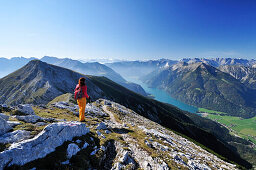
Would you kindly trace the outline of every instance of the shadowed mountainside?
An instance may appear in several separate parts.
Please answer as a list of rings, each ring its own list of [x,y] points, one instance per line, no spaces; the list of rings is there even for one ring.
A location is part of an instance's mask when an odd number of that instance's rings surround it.
[[[89,75],[100,76],[104,76],[117,83],[135,92],[145,96],[147,95],[143,88],[139,85],[135,83],[129,82],[128,82],[119,74],[109,67],[106,66],[106,65],[98,63],[99,62],[91,62],[83,63],[77,60],[68,59],[68,58],[61,59],[54,57],[50,57],[46,56],[39,60],[49,63],[50,64],[51,64],[69,69],[76,71],[83,74]]]

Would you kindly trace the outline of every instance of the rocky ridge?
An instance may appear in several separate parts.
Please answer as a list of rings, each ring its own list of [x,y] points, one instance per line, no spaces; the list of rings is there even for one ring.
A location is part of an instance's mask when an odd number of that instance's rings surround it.
[[[18,120],[14,110],[2,114],[9,116],[8,119],[2,119],[8,124],[7,120],[19,122],[20,124],[13,127],[13,129],[0,136],[0,147],[3,146],[0,153],[0,169],[7,168],[21,167],[26,168],[65,168],[108,169],[212,169],[237,169],[236,165],[226,162],[198,146],[192,142],[178,135],[156,123],[149,120],[143,117],[131,110],[117,103],[104,99],[100,99],[95,102],[87,104],[86,111],[86,123],[77,122],[77,105],[66,102],[53,103],[49,105],[34,106],[32,107],[36,116],[41,117],[35,122],[29,123],[23,120]],[[8,144],[1,139],[9,139],[11,132],[18,140],[8,141]],[[38,126],[40,122],[45,125]]]
[[[244,84],[251,88],[252,88],[256,89],[256,68],[248,66],[232,65],[233,66],[227,65],[223,66],[220,66],[219,68],[220,70],[229,74],[235,78],[239,80]]]

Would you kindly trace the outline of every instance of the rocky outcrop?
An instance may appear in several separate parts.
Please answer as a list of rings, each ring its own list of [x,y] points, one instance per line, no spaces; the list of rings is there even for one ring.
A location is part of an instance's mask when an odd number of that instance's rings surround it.
[[[137,139],[133,137],[126,133],[122,133],[122,139],[127,143],[129,148],[127,152],[121,150],[126,147],[120,147],[120,145],[116,145],[117,150],[118,154],[117,155],[119,161],[114,165],[114,169],[118,169],[128,165],[119,160],[123,157],[118,155],[125,155],[120,153],[124,153],[128,156],[132,158],[138,163],[140,168],[147,169],[168,169],[172,168],[166,162],[172,162],[177,165],[185,168],[194,169],[220,169],[224,167],[229,167],[229,169],[236,169],[235,165],[228,163],[222,160],[216,156],[208,152],[186,139],[166,129],[158,124],[147,119],[128,109],[123,106],[116,103],[105,100],[104,99],[102,108],[109,114],[112,121],[106,123],[112,125],[110,126],[119,128],[140,131],[140,130],[144,132],[139,135],[143,137],[143,140],[147,147],[142,146],[138,144],[139,136]],[[119,119],[124,123],[122,124],[118,123],[113,115],[113,114],[117,114]],[[150,151],[158,155],[158,157],[153,157],[148,153],[149,149],[150,147]],[[129,129],[129,127],[136,127],[132,129]],[[159,156],[164,155],[166,156]]]
[[[27,115],[35,115],[34,111],[31,106],[32,105],[26,104],[20,104],[17,106],[17,110]]]
[[[23,140],[28,139],[30,136],[30,132],[25,130],[15,130],[17,131],[10,132],[5,134],[1,136],[0,137],[0,143],[6,144],[7,143],[14,143],[19,142]]]
[[[108,127],[104,124],[106,123],[100,122],[102,123],[99,123],[96,129],[99,130],[103,129],[104,130],[108,129],[106,128]]]
[[[0,135],[1,135],[7,132],[13,128],[8,124],[6,120],[1,117],[0,118]]]
[[[20,122],[16,121],[7,121],[8,125],[12,127],[14,127],[21,124]]]
[[[0,113],[0,117],[7,121],[9,120],[9,116],[2,113]]]
[[[67,152],[67,157],[69,160],[72,156],[78,154],[76,153],[80,151],[80,150],[79,146],[74,143],[72,143],[68,145]]]
[[[29,132],[20,130],[8,133],[0,137],[0,143],[7,143],[18,142],[13,144],[7,149],[0,153],[0,170],[6,167],[15,168],[9,166],[16,165],[19,167],[27,169],[36,168],[42,168],[43,161],[51,162],[53,168],[67,168],[108,169],[157,169],[161,170],[174,169],[225,169],[236,169],[235,165],[226,162],[214,155],[206,151],[192,142],[153,122],[139,115],[135,112],[117,103],[107,100],[100,99],[93,103],[88,104],[86,115],[87,128],[85,124],[80,122],[61,122],[49,124],[37,135],[31,139],[24,139],[29,137]],[[67,103],[62,107],[57,109],[51,105],[41,108],[40,113],[45,109],[53,110],[66,109],[75,109],[75,106],[70,106],[73,104]],[[65,112],[64,114],[56,113],[61,116],[66,115],[70,118],[76,119],[77,118],[74,114]],[[51,160],[52,156],[57,158]],[[37,126],[38,122],[33,124]]]
[[[14,116],[14,118],[19,119],[17,120],[23,121],[27,123],[36,123],[38,121],[43,121],[44,119],[39,116],[35,115],[29,115],[27,116]]]
[[[54,151],[56,147],[60,146],[61,145],[66,141],[72,140],[73,137],[77,136],[81,136],[87,134],[89,131],[85,124],[78,122],[57,122],[59,123],[54,123],[49,125],[39,134],[33,138],[17,143],[12,144],[10,148],[7,150],[0,153],[0,169],[4,169],[2,168],[9,166],[16,164],[17,165],[23,165],[28,162],[32,161],[36,159],[45,157],[48,154]]]

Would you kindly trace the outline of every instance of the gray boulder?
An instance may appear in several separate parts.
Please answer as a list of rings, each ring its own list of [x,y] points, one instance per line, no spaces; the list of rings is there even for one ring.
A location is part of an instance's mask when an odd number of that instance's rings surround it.
[[[48,123],[42,122],[38,122],[34,125],[39,126],[44,126]]]
[[[34,111],[31,106],[30,104],[19,104],[17,107],[18,111],[19,111],[25,114],[30,115],[35,115]]]
[[[76,153],[80,151],[80,148],[78,147],[79,146],[74,143],[72,143],[68,145],[67,152],[67,157],[69,160],[72,156],[78,154]]]
[[[37,159],[43,158],[48,154],[54,151],[56,147],[60,146],[66,141],[72,141],[73,137],[80,136],[87,134],[90,130],[86,126],[86,124],[78,122],[60,122],[56,123],[53,123],[45,127],[43,131],[33,138],[17,143],[12,144],[9,149],[0,153],[0,170],[7,166],[16,165],[20,166]]]
[[[13,128],[8,124],[6,120],[1,117],[0,118],[0,135],[4,134],[10,130]]]
[[[82,148],[83,149],[85,149],[90,145],[86,142],[85,142]]]
[[[12,127],[22,124],[20,122],[16,121],[7,121],[8,125]]]
[[[104,124],[106,123],[100,122],[102,123],[99,123],[96,129],[99,130],[103,129],[104,130],[108,129],[106,128],[108,127]]]
[[[12,143],[19,142],[23,140],[28,139],[30,137],[30,133],[29,131],[21,130],[15,130],[17,131],[10,132],[5,134],[1,136],[0,137],[0,143]]]
[[[9,116],[2,113],[0,113],[0,117],[7,121],[9,120]]]
[[[35,123],[40,120],[40,121],[44,121],[42,120],[44,119],[39,116],[35,115],[30,115],[26,116],[15,116],[15,118],[21,121],[23,121],[27,123]]]

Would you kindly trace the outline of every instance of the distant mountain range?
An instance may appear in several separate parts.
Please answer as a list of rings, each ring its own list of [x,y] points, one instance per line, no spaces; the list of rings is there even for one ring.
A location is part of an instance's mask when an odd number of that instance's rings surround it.
[[[217,67],[225,65],[238,65],[247,66],[251,66],[255,64],[256,64],[256,60],[252,59],[245,59],[229,58],[212,58],[208,59],[204,58],[185,58],[179,61],[183,62],[187,62],[185,63],[191,64],[201,62],[212,66]]]
[[[12,72],[13,72],[27,64],[30,61],[35,59],[37,58],[30,58],[18,57],[14,57],[10,59],[4,58],[0,58],[0,78],[5,76]]]
[[[191,138],[209,148],[219,154],[229,159],[247,167],[251,167],[249,163],[240,158],[232,146],[226,143],[232,141],[238,143],[248,144],[248,142],[230,135],[228,130],[216,123],[212,121],[190,113],[184,112],[176,108],[171,105],[162,103],[152,99],[147,98],[137,94],[110,80],[104,77],[90,76],[86,76],[88,88],[88,93],[94,101],[99,98],[105,98],[121,104],[133,110],[137,113],[164,126],[183,134]],[[66,93],[72,93],[79,77],[85,76],[68,69],[53,65],[37,60],[33,60],[23,67],[0,80],[0,103],[5,103],[14,105],[22,103],[46,104],[59,95]]]
[[[131,90],[145,96],[147,95],[143,88],[139,85],[131,82],[126,81],[122,76],[110,68],[104,65],[97,62],[89,63],[83,63],[77,60],[68,59],[68,58],[61,59],[54,57],[50,57],[46,56],[41,59],[40,60],[48,63],[66,68],[71,69],[80,73],[87,74],[87,75],[104,76],[114,81]],[[34,58],[15,57],[15,58],[8,59],[4,58],[0,58],[0,68],[1,66],[0,76],[5,76],[10,73],[14,71],[28,63],[30,61],[36,59]]]
[[[240,82],[240,80],[235,78],[229,74],[225,73],[214,67],[210,65],[200,62],[194,62],[190,64],[183,62],[178,62],[180,63],[167,67],[163,67],[157,70],[142,78],[144,82],[148,84],[151,87],[161,88],[165,90],[173,97],[179,100],[192,105],[206,108],[229,113],[236,116],[247,117],[252,117],[256,115],[256,91],[248,87],[244,84]],[[223,66],[222,69],[226,68],[233,68],[236,66]],[[249,78],[244,81],[250,82],[254,78]],[[243,68],[246,66],[237,66],[239,68]],[[250,69],[252,73],[254,69]],[[226,73],[228,70],[226,69]],[[253,77],[253,73],[251,76]],[[241,79],[242,82],[242,76]]]
[[[143,88],[139,85],[138,84],[126,81],[122,76],[110,68],[103,64],[101,64],[97,62],[83,63],[79,61],[66,58],[65,59],[61,59],[54,57],[50,57],[46,56],[41,59],[41,61],[42,61],[55,65],[73,70],[83,74],[90,75],[100,76],[104,76],[108,78],[113,81],[114,81],[131,90],[144,96],[146,96],[147,95]]]
[[[161,59],[157,60],[139,61],[123,61],[111,63],[107,63],[105,64],[120,74],[124,77],[135,77],[139,78],[140,77],[148,74],[158,68],[167,65],[172,65],[178,62],[178,61],[166,59]]]

